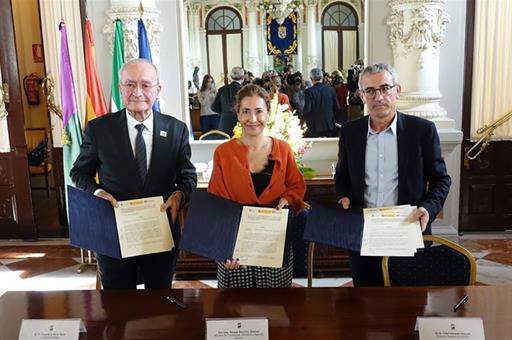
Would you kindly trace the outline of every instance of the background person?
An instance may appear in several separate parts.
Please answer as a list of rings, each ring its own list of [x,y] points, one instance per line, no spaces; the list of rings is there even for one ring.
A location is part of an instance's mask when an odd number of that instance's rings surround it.
[[[317,68],[313,68],[310,72],[310,77],[313,83],[313,86],[305,90],[305,102],[303,112],[303,117],[307,126],[306,137],[332,137],[336,136],[335,123],[335,113],[340,109],[336,97],[336,92],[332,87],[322,83],[323,74],[321,69]]]
[[[331,76],[332,80],[332,86],[335,88],[337,100],[340,108],[335,114],[335,122],[341,125],[342,124],[347,121],[348,113],[348,105],[347,100],[349,89],[342,74],[339,70],[334,70]]]
[[[213,111],[211,107],[215,99],[216,95],[216,91],[213,77],[207,74],[203,78],[202,84],[199,91],[198,96],[198,100],[201,106],[200,113],[200,120],[201,130],[203,134],[209,131],[218,129],[219,124],[220,116],[217,112]]]
[[[233,108],[236,94],[240,89],[244,80],[245,70],[241,67],[234,67],[231,72],[230,76],[232,80],[231,83],[220,88],[211,107],[214,112],[220,113],[219,130],[223,131],[233,137],[233,130],[237,122],[236,114]]]

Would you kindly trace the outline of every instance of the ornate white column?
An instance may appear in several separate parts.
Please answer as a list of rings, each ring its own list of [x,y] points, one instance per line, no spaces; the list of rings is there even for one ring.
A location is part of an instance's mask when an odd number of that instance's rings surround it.
[[[247,10],[248,41],[248,56],[246,68],[247,70],[252,72],[256,76],[261,75],[259,54],[257,34],[257,20],[259,4],[259,0],[246,0],[245,3]]]
[[[302,29],[303,23],[303,13],[304,13],[302,9],[297,9],[297,42],[298,42],[296,59],[295,64],[295,70],[303,72],[303,59],[302,61],[303,55],[303,40],[304,42]]]
[[[200,21],[201,2],[188,1],[186,3],[186,7],[188,14],[189,40],[189,52],[190,60],[189,58],[190,75],[192,75],[195,66],[197,66],[201,68],[202,64],[201,57],[201,48],[199,31],[201,26]],[[206,70],[200,70],[200,73],[206,73]]]
[[[123,25],[124,37],[124,44],[125,62],[139,57],[138,42],[138,20],[141,16],[138,6],[142,3],[144,11],[142,16],[150,43],[153,63],[158,66],[160,58],[160,34],[163,28],[159,22],[159,16],[160,12],[156,7],[154,0],[111,0],[111,7],[106,13],[108,18],[107,22],[103,28],[103,32],[108,40],[111,53],[113,48],[114,26],[115,19],[121,19]]]
[[[318,3],[318,0],[305,0],[306,10],[307,37],[306,67],[306,74],[309,74],[310,69],[317,67],[318,63],[317,52],[316,25],[316,7]]]
[[[440,48],[443,43],[444,32],[449,21],[449,17],[445,9],[445,0],[391,0],[390,5],[392,12],[387,22],[390,27],[390,39],[394,56],[394,66],[399,76],[402,87],[402,92],[398,101],[398,109],[403,112],[435,121],[438,128],[454,128],[454,121],[448,118],[446,110],[438,104],[442,96],[439,90],[439,70]]]

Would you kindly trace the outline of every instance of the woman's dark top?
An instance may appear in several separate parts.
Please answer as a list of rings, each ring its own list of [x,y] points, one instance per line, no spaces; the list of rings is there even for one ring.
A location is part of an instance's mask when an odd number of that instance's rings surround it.
[[[269,185],[273,170],[275,162],[274,160],[270,159],[269,158],[268,162],[265,167],[262,171],[257,173],[252,173],[251,171],[251,176],[255,192],[258,197],[259,197],[266,187]]]

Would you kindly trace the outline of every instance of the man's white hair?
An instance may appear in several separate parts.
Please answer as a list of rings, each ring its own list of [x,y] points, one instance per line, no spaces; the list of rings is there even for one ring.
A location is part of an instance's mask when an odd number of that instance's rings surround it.
[[[130,65],[140,63],[145,63],[150,65],[154,68],[157,78],[157,83],[160,83],[160,79],[159,72],[158,68],[152,62],[147,59],[141,58],[136,58],[138,59],[133,59],[125,63],[124,63],[119,72],[119,76],[121,79],[121,76],[126,67],[127,67]]]

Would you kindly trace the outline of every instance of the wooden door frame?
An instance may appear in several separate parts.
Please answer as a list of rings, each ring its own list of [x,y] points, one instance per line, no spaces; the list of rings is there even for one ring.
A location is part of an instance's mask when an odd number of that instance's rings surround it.
[[[34,238],[38,235],[34,219],[27,159],[27,150],[24,132],[24,113],[22,103],[22,92],[19,77],[14,30],[14,24],[12,14],[11,0],[0,0],[0,40],[2,44],[0,51],[0,65],[2,73],[2,81],[9,84],[9,92],[10,102],[5,104],[9,115],[7,119],[11,152],[0,154],[0,161],[5,160],[7,176],[11,182],[7,187],[8,192],[14,198],[15,210],[12,223],[4,223],[0,229],[0,238]]]
[[[338,1],[331,3],[325,7],[321,15],[320,22],[323,23],[323,19],[326,13],[329,8],[339,4],[342,4],[351,9],[351,10],[355,17],[356,21],[356,26],[321,26],[322,34],[322,64],[325,70],[325,52],[324,31],[337,31],[338,35],[338,56],[342,56],[338,58],[338,69],[341,71],[343,68],[343,31],[356,31],[356,59],[359,59],[360,55],[359,46],[359,17],[356,10],[352,6],[350,3],[343,1]]]
[[[471,120],[471,108],[472,92],[474,45],[475,11],[475,0],[466,0],[466,25],[465,34],[466,38],[465,43],[464,72],[463,98],[462,113],[462,124],[463,140],[470,140]],[[464,152],[461,152],[461,165],[464,160]]]
[[[209,46],[208,35],[221,35],[222,43],[223,62],[224,78],[225,85],[228,85],[229,83],[228,75],[230,70],[228,70],[227,59],[227,36],[233,34],[240,34],[241,38],[241,53],[242,59],[241,57],[242,64],[239,66],[244,67],[243,60],[243,35],[241,30],[231,30],[229,31],[211,31],[207,32],[206,37],[207,54],[207,58],[208,74],[211,75],[210,71]]]
[[[356,31],[356,59],[359,59],[360,54],[359,53],[359,33],[358,29],[351,26],[322,26],[322,64],[325,70],[325,52],[324,54],[325,49],[324,32],[327,31],[337,31],[338,37],[338,69],[341,71],[343,68],[344,55],[343,54],[343,31]],[[329,70],[332,72],[333,70]]]
[[[237,15],[240,21],[242,28],[243,26],[243,21],[241,16],[236,9],[228,6],[222,6],[212,9],[205,19],[206,37],[206,44],[207,60],[208,74],[212,75],[211,74],[210,67],[210,59],[209,42],[208,35],[221,35],[222,45],[223,60],[224,80],[224,85],[228,85],[229,81],[228,76],[229,72],[227,64],[227,34],[240,34],[241,38],[240,48],[241,58],[241,67],[244,68],[243,61],[243,36],[242,29],[236,30],[209,30],[207,25],[210,17],[215,11],[222,9],[228,9],[233,12]]]
[[[465,187],[465,181],[468,171],[466,167],[465,150],[470,145],[471,117],[471,106],[472,94],[473,72],[474,44],[474,31],[475,25],[474,21],[475,17],[475,0],[467,0],[466,3],[465,53],[464,60],[464,75],[462,113],[462,118],[461,127],[463,135],[463,139],[461,144],[460,167],[460,182],[459,205],[459,214],[458,223],[460,232],[464,232],[463,227],[465,208],[465,201],[467,198],[468,193]]]

